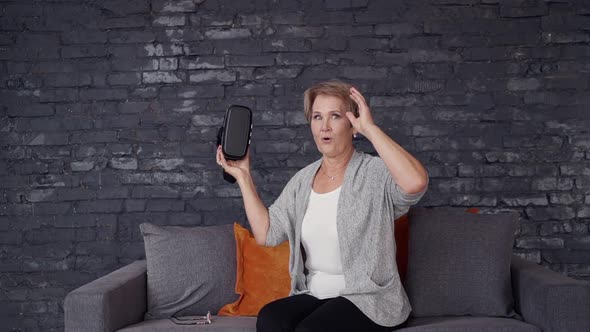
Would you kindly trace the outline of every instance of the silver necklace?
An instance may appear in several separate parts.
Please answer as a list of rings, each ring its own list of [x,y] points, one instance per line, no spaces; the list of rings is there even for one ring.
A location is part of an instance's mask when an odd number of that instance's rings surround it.
[[[330,178],[331,181],[334,181],[335,179],[338,174],[337,174],[333,176],[328,175],[325,171],[323,167],[323,163],[320,168],[321,170],[324,174],[325,175],[329,178]]]
[[[336,176],[331,176],[327,174],[323,168],[323,167],[321,168],[323,173],[329,178],[330,178],[331,181],[334,181]]]

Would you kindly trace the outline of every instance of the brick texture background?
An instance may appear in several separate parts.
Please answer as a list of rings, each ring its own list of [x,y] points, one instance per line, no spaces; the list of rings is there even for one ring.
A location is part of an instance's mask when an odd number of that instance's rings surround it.
[[[431,173],[430,189],[420,205],[520,210],[522,218],[513,252],[575,278],[590,279],[590,136],[589,132],[590,2],[584,1],[413,0],[409,1],[369,0],[278,1],[274,0],[132,0],[128,1],[0,0],[0,330],[5,331],[63,331],[63,300],[67,292],[145,255],[137,224],[146,221],[167,225],[213,225],[245,219],[238,187],[224,182],[214,159],[216,132],[229,103],[246,104],[255,110],[252,157],[255,180],[265,203],[271,203],[294,172],[319,157],[302,113],[302,92],[312,83],[333,77],[353,83],[367,96],[378,124],[394,139],[421,160]],[[355,142],[359,150],[372,151],[371,143],[361,138]]]

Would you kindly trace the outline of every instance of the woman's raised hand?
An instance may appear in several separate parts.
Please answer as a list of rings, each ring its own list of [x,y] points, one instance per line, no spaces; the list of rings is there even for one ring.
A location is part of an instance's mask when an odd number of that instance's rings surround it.
[[[226,160],[221,149],[221,146],[218,146],[216,158],[218,163],[224,170],[224,171],[232,176],[238,181],[239,181],[250,174],[250,147],[248,147],[247,153],[243,159],[234,161],[235,160]]]
[[[350,89],[350,97],[358,104],[359,115],[358,119],[352,112],[347,112],[346,115],[352,124],[355,130],[364,136],[367,136],[367,131],[375,126],[369,107],[364,97],[355,87]]]

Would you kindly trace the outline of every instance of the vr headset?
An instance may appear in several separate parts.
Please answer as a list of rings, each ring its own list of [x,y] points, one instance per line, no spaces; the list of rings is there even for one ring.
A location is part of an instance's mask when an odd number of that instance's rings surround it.
[[[245,157],[250,143],[252,128],[252,113],[251,109],[245,106],[235,105],[230,105],[226,111],[223,126],[218,130],[217,141],[217,146],[221,145],[223,155],[228,160],[240,160]],[[223,172],[223,178],[230,183],[235,183],[236,179],[224,171]]]

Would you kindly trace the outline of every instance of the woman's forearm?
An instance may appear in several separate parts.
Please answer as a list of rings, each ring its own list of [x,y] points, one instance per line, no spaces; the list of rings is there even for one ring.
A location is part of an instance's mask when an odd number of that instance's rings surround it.
[[[428,173],[422,164],[398,144],[394,141],[377,126],[373,126],[364,134],[373,145],[375,149],[386,165],[395,181],[406,193],[411,194],[417,193],[423,191],[427,185]]]
[[[267,234],[269,227],[269,214],[268,210],[261,199],[256,190],[256,187],[250,174],[246,175],[237,180],[239,186],[242,193],[246,214],[250,224],[252,231],[257,243],[260,245],[265,245]]]

